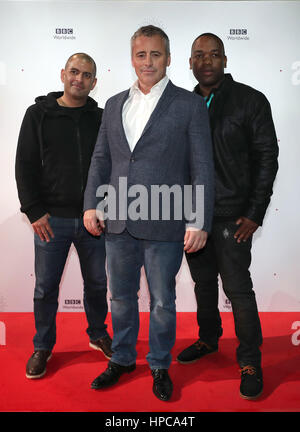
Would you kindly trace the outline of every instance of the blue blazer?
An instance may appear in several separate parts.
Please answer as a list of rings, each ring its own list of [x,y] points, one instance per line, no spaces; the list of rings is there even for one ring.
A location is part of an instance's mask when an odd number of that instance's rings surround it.
[[[103,198],[103,185],[109,185],[107,200],[117,198],[115,215],[106,221],[106,230],[110,233],[120,233],[127,229],[130,234],[141,239],[164,241],[183,241],[187,222],[184,217],[178,218],[171,195],[169,208],[170,218],[166,221],[161,208],[159,217],[151,215],[153,204],[152,198],[153,185],[171,187],[178,184],[183,190],[184,185],[192,185],[194,206],[196,185],[204,185],[204,204],[200,210],[204,213],[203,225],[198,227],[210,232],[214,203],[214,172],[211,139],[207,107],[202,97],[177,86],[169,81],[133,151],[131,151],[125,135],[122,119],[122,108],[129,95],[129,90],[119,93],[108,100],[103,113],[102,121],[90,166],[84,201],[84,210],[95,209]],[[126,210],[130,216],[133,208],[142,215],[138,218],[126,217]],[[184,209],[184,198],[181,203],[177,200],[176,205]],[[140,202],[141,197],[147,195],[147,202]],[[130,193],[130,189],[143,192],[134,194]],[[144,216],[148,206],[148,217]]]

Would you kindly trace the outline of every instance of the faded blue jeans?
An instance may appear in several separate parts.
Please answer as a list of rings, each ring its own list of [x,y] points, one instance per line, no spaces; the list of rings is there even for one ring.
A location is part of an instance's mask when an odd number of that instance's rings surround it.
[[[171,362],[171,350],[175,342],[176,334],[175,277],[181,265],[183,254],[183,242],[168,242],[144,240],[134,238],[125,230],[122,234],[106,234],[106,245],[109,285],[111,293],[111,310],[114,336],[112,345],[113,355],[111,360],[116,363],[125,366],[135,363],[137,355],[136,348],[139,326],[138,293],[140,286],[140,269],[144,265],[150,295],[150,313],[149,346],[150,350],[146,358],[151,369],[168,369]]]
[[[70,218],[52,217],[48,219],[55,237],[48,242],[42,242],[36,233],[34,238],[35,250],[35,269],[36,281],[34,295],[34,310],[36,333],[33,340],[35,350],[52,350],[56,340],[56,317],[58,305],[59,286],[71,244],[73,243],[78,253],[84,285],[84,293],[83,300],[88,324],[87,333],[91,341],[107,335],[105,320],[107,315],[107,283],[105,267],[105,251],[104,236],[93,237],[86,231],[81,218]]]

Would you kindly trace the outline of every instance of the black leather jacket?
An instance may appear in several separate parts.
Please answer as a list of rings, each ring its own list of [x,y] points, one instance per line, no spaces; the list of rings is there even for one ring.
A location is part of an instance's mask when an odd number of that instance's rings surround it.
[[[218,88],[212,91],[214,95],[209,110],[214,151],[215,171],[215,219],[233,219],[244,216],[261,225],[272,195],[274,181],[278,168],[278,145],[269,102],[262,93],[246,85],[234,81],[230,74],[225,74],[224,80]],[[196,93],[201,94],[198,84],[195,88]]]
[[[21,211],[26,214],[32,224],[46,213],[54,216],[65,217],[78,217],[82,216],[83,198],[91,158],[97,137],[103,111],[92,98],[88,97],[86,105],[79,108],[65,108],[58,105],[56,99],[61,96],[63,92],[52,92],[47,95],[36,98],[36,103],[28,108],[24,117],[20,131],[16,159],[16,178],[19,198],[21,203]]]

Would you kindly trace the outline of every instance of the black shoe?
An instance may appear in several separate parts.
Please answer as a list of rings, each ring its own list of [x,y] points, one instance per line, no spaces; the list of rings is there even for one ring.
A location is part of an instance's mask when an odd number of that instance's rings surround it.
[[[159,399],[163,401],[168,401],[171,397],[173,389],[173,385],[171,380],[168,374],[168,370],[166,369],[153,369],[151,371],[153,378],[153,392],[155,396]]]
[[[247,365],[240,370],[241,374],[240,395],[243,399],[252,400],[256,399],[262,394],[263,388],[263,380],[262,371],[261,367],[256,367],[249,365]]]
[[[109,387],[117,383],[121,375],[125,373],[125,372],[129,373],[136,369],[136,363],[128,366],[123,366],[118,364],[111,361],[110,361],[106,370],[100,375],[92,382],[91,387],[93,389],[100,389]]]
[[[196,362],[198,360],[204,356],[215,352],[218,351],[218,346],[210,346],[199,339],[193,344],[187,348],[182,351],[177,357],[177,361],[182,364],[187,364]]]
[[[105,335],[107,336],[102,337],[97,340],[93,341],[90,341],[89,346],[92,348],[96,350],[102,351],[104,355],[107,359],[110,359],[112,356],[112,352],[111,347],[112,341],[109,335]]]
[[[49,350],[36,350],[29,359],[26,366],[26,377],[30,379],[36,379],[40,378],[45,375],[46,371],[46,366],[47,362],[51,357],[51,351]]]

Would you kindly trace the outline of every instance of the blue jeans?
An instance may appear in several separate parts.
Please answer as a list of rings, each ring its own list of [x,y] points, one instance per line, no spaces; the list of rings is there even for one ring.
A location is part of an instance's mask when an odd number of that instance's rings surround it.
[[[144,265],[149,288],[150,302],[149,352],[146,358],[151,369],[161,368],[165,369],[169,368],[171,361],[171,350],[175,342],[176,332],[176,305],[175,278],[182,262],[183,250],[183,242],[166,242],[143,240],[133,237],[126,231],[120,234],[106,234],[106,246],[109,282],[111,294],[111,307],[113,330],[114,334],[112,348],[113,352],[112,361],[123,366],[134,364],[137,356],[136,345],[139,327],[138,292],[140,288],[140,269]]]
[[[103,236],[93,237],[85,229],[82,219],[72,218],[51,217],[49,221],[55,237],[48,242],[42,242],[36,233],[34,238],[35,248],[35,268],[36,282],[34,294],[34,310],[36,333],[33,340],[35,349],[52,350],[56,340],[56,316],[58,305],[59,286],[70,247],[73,242],[78,253],[84,285],[84,293],[83,300],[88,324],[87,333],[91,341],[107,335],[105,320],[107,315],[107,283],[105,267],[105,244]]]
[[[199,338],[210,345],[217,345],[219,338],[222,334],[221,319],[218,307],[218,275],[220,274],[224,291],[232,305],[236,333],[239,343],[237,350],[237,359],[240,366],[252,365],[259,366],[261,362],[260,346],[262,342],[261,326],[249,268],[251,261],[251,250],[252,240],[251,236],[246,242],[237,243],[234,235],[238,228],[234,221],[214,223],[211,234],[204,249],[192,254],[186,254],[187,260],[195,286],[195,292],[197,303],[197,319],[199,327]]]

